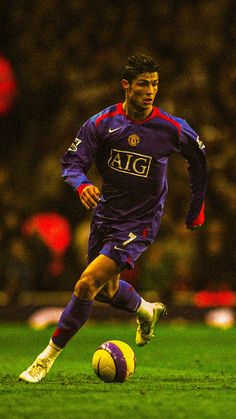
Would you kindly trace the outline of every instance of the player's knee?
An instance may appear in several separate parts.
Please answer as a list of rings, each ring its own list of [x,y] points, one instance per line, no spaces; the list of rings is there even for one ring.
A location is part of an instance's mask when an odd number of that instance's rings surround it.
[[[75,286],[74,293],[75,294],[77,298],[81,299],[90,300],[94,298],[93,291],[94,293],[93,287],[92,287],[90,282],[84,278],[85,279],[80,279],[76,284]]]
[[[101,283],[96,278],[91,275],[83,275],[76,284],[74,291],[75,294],[77,298],[91,300],[95,298],[101,287]]]

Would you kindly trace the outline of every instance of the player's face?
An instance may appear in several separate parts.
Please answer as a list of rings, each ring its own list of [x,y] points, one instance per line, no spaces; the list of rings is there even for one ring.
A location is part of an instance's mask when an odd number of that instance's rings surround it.
[[[138,112],[146,114],[146,115],[152,111],[153,103],[158,90],[158,75],[156,71],[152,73],[143,73],[139,75],[130,83],[129,82],[123,83],[123,87],[125,88],[126,92],[126,96],[127,106],[134,108]]]

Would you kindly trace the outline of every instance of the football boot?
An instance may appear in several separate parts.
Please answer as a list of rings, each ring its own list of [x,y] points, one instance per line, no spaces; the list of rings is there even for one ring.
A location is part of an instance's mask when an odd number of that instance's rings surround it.
[[[154,337],[154,329],[156,322],[160,319],[163,314],[166,314],[166,308],[163,303],[157,302],[153,304],[153,315],[149,319],[141,317],[142,316],[137,316],[137,322],[136,341],[136,345],[140,346],[144,346],[144,345],[149,343],[151,338]]]
[[[29,366],[27,370],[23,371],[20,375],[18,379],[18,381],[24,381],[28,383],[36,383],[42,380],[48,373],[54,361],[55,360],[46,359],[48,358],[42,359],[36,358],[36,359],[33,364]]]

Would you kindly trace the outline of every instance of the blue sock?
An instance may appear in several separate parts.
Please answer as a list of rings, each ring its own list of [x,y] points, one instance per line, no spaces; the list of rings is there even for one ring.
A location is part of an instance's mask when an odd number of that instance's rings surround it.
[[[63,348],[68,342],[76,333],[83,325],[89,317],[92,309],[93,301],[86,300],[82,300],[78,299],[74,294],[72,298],[65,308],[60,318],[56,329],[52,337],[52,340],[58,347]]]
[[[119,309],[121,309],[130,312],[136,312],[139,307],[141,303],[141,297],[136,291],[130,284],[123,280],[119,280],[119,287],[116,293],[110,301],[109,299],[109,304]]]

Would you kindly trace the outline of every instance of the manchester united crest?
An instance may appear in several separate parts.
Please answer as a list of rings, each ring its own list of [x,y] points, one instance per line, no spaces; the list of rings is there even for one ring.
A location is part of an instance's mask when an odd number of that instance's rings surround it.
[[[140,141],[140,139],[137,134],[131,134],[130,136],[129,134],[128,141],[129,145],[133,147],[138,145]]]

